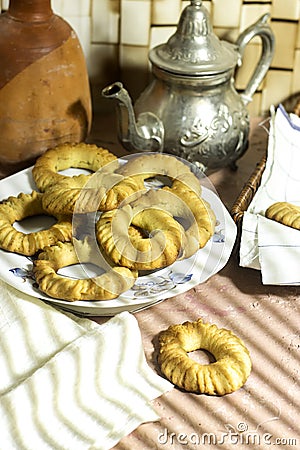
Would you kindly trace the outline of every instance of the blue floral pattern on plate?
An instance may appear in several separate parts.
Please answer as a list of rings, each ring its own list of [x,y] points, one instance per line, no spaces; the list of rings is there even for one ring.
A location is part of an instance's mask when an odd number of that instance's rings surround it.
[[[24,283],[26,280],[30,280],[35,281],[34,275],[33,274],[32,267],[28,269],[27,268],[15,267],[14,268],[10,268],[9,271],[10,272],[15,276],[18,278],[21,278]],[[26,257],[26,259],[28,259],[32,264],[32,262],[34,258],[30,257]]]
[[[183,284],[189,282],[194,274],[185,275],[181,273],[175,273],[171,271],[167,275],[163,276],[152,276],[152,278],[147,281],[137,281],[131,289],[133,292],[134,297],[148,297],[155,296],[161,293],[175,288],[179,284]]]

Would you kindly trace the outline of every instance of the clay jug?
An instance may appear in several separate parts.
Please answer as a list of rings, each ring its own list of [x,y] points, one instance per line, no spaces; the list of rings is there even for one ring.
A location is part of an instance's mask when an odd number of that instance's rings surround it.
[[[47,149],[62,143],[84,141],[90,131],[92,115],[91,108],[91,96],[85,58],[77,36],[69,24],[53,12],[50,0],[10,0],[8,11],[0,15],[0,176],[8,175],[33,164],[37,157]]]

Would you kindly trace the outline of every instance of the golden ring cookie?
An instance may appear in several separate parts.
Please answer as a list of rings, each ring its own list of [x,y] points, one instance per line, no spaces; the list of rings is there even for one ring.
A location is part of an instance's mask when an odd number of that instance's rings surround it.
[[[0,248],[12,252],[28,256],[34,255],[37,251],[42,249],[46,246],[55,244],[59,241],[70,241],[72,238],[72,224],[70,220],[64,216],[55,215],[57,222],[49,228],[44,230],[28,233],[27,234],[17,230],[13,225],[16,222],[31,216],[42,215],[50,215],[42,206],[42,200],[43,194],[33,191],[30,194],[20,193],[17,197],[11,196],[0,204]]]
[[[204,247],[213,235],[215,230],[216,218],[214,213],[209,203],[199,196],[196,192],[177,185],[171,189],[163,188],[176,195],[181,201],[185,203],[193,215],[195,220],[186,231],[186,234],[189,241],[194,240],[198,238],[198,246],[197,250]],[[185,257],[189,257],[194,251],[186,249],[185,253]]]
[[[43,205],[45,209],[51,213],[64,213],[70,215],[74,213],[86,213],[98,211],[108,211],[117,208],[122,201],[134,193],[145,189],[142,181],[131,177],[125,177],[119,174],[100,171],[96,173],[87,181],[86,176],[82,175],[75,177],[69,177],[60,181],[46,190],[43,197]]]
[[[140,207],[132,207],[130,203],[119,208],[103,213],[96,224],[96,236],[99,245],[114,263],[137,270],[150,270],[165,267],[171,264],[178,258],[183,244],[184,236],[184,231],[181,225],[167,212],[156,207],[148,208]],[[139,231],[137,232],[130,231],[133,227]]]
[[[87,169],[93,172],[95,172],[109,163],[116,161],[116,168],[118,164],[117,157],[107,150],[92,144],[81,143],[75,144],[68,143],[59,145],[57,147],[49,149],[39,157],[36,161],[32,171],[33,178],[39,190],[43,192],[52,185],[54,185],[63,179],[71,178],[57,172],[70,168],[78,168]],[[87,181],[90,176],[83,174],[79,176]]]
[[[172,155],[157,153],[140,155],[131,158],[122,166],[116,171],[123,175],[138,178],[144,181],[149,178],[157,176],[166,177],[170,178],[172,181],[172,187],[180,185],[184,185],[195,191],[199,196],[201,193],[201,185],[198,179],[191,170],[190,167],[179,159]]]
[[[300,207],[290,203],[286,202],[276,202],[267,208],[266,213],[265,212],[266,217],[270,219],[278,222],[284,225],[300,230]]]
[[[59,269],[75,264],[89,262],[89,258],[79,260],[73,243],[66,243],[58,242],[55,246],[47,247],[39,254],[38,259],[34,261],[33,272],[37,283],[41,291],[53,298],[61,299],[69,301],[84,300],[110,300],[115,298],[132,287],[137,277],[137,272],[132,271],[124,267],[113,267],[97,277],[77,279],[64,276],[57,273]]]
[[[229,330],[223,328],[219,328],[213,324],[203,323],[201,318],[194,322],[186,322],[180,325],[173,325],[159,335],[159,351],[158,360],[162,372],[172,383],[185,390],[191,392],[213,395],[223,395],[234,392],[243,386],[250,374],[252,366],[249,352],[241,339],[236,336]],[[207,350],[214,356],[215,362],[208,364],[200,364],[188,356],[188,353],[199,349]]]
[[[142,208],[150,208],[155,206],[170,213],[177,220],[183,224],[186,238],[182,250],[182,258],[187,258],[194,254],[199,248],[203,248],[214,233],[216,221],[216,218],[209,204],[198,194],[183,184],[174,184],[172,188],[166,187],[156,190],[150,190],[140,197],[134,202],[132,202],[132,206],[138,205]]]

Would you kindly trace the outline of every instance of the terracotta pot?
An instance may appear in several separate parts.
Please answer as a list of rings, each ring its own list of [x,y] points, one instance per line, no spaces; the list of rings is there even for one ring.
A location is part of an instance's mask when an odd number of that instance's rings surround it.
[[[67,22],[52,12],[50,0],[10,0],[8,12],[0,14],[0,169],[2,173],[8,174],[29,166],[47,149],[62,143],[84,141],[90,131],[92,114],[91,109],[91,98],[89,82],[84,55],[78,39],[74,31]]]

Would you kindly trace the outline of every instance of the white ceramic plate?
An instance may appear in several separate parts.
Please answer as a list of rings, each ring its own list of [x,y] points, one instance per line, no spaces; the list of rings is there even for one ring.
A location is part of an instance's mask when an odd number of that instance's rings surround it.
[[[209,188],[203,186],[203,198],[209,202],[218,219],[215,233],[206,246],[189,259],[178,261],[166,268],[138,278],[133,288],[121,295],[116,300],[102,301],[80,301],[70,302],[63,300],[53,299],[42,293],[36,287],[31,273],[32,267],[32,258],[0,250],[1,267],[0,278],[20,291],[48,302],[63,309],[87,316],[112,316],[123,311],[135,312],[187,291],[196,285],[205,281],[224,267],[228,260],[233,248],[236,237],[236,226],[227,210],[215,192]],[[29,193],[37,189],[31,175],[31,167],[0,181],[0,200],[12,195],[16,196],[21,192]],[[51,218],[45,217],[44,224],[39,217],[39,227],[49,226]]]

